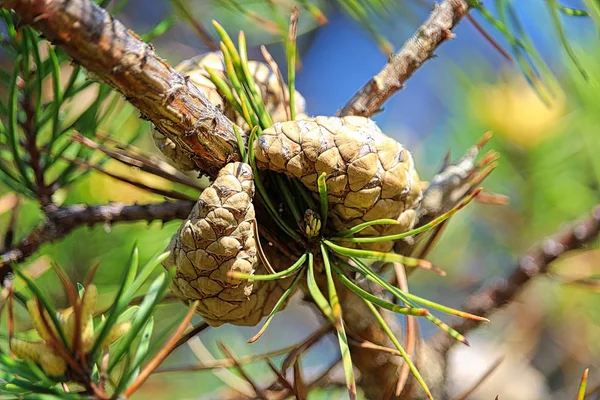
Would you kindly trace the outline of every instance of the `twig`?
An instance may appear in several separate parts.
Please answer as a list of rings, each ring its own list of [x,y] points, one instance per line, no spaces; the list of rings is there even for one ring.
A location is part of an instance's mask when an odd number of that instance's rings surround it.
[[[246,382],[248,382],[252,387],[255,393],[262,399],[268,399],[263,392],[250,376],[247,374],[239,362],[237,361],[237,357],[233,354],[232,350],[227,347],[223,342],[218,342],[218,344],[223,353],[232,360],[236,369]]]
[[[480,378],[470,387],[465,391],[452,400],[468,400],[473,393],[492,375],[501,364],[504,360],[504,357],[500,357],[494,364],[488,368]]]
[[[445,41],[454,37],[452,30],[469,11],[469,6],[467,0],[444,0],[441,4],[435,5],[433,11],[426,22],[418,28],[415,34],[407,41],[399,52],[394,55],[378,74],[363,86],[337,114],[339,116],[352,115],[371,116],[379,110],[385,101],[404,86],[404,84],[423,63],[434,56],[434,51]]]
[[[208,361],[203,359],[201,364],[186,366],[164,368],[156,371],[155,373],[188,372],[201,371],[223,368],[228,368],[234,365],[232,360],[228,359],[216,359]],[[237,361],[241,364],[245,364],[255,362],[257,361],[280,356],[287,354],[295,348],[299,344],[295,344],[274,351],[262,354],[256,354],[244,356],[240,356]]]
[[[600,233],[600,204],[593,209],[590,217],[561,232],[546,239],[539,245],[520,258],[514,270],[508,277],[482,289],[468,298],[463,308],[464,311],[482,316],[488,316],[501,307],[513,300],[516,296],[532,278],[547,273],[550,263],[562,256],[567,252],[581,247],[598,237]],[[438,335],[432,339],[432,344],[442,353],[446,353],[454,344],[455,340],[448,340],[448,335]],[[464,335],[476,328],[482,323],[478,321],[466,319],[452,325],[454,329]]]
[[[37,134],[38,128],[36,125],[35,111],[31,94],[26,92],[21,102],[21,106],[25,114],[25,119],[22,125],[25,138],[24,146],[30,158],[29,163],[33,172],[35,183],[35,193],[43,210],[52,205],[52,195],[54,191],[53,185],[46,185],[44,177],[45,171],[44,167],[42,163],[40,150],[37,143]],[[41,96],[41,92],[37,95]]]
[[[302,342],[296,345],[296,347],[289,353],[287,357],[283,360],[281,368],[284,374],[300,355],[305,352],[309,349],[315,344],[323,337],[327,334],[332,331],[333,327],[327,323],[321,327]]]
[[[180,338],[173,348],[172,352],[173,351],[201,332],[210,327],[206,322],[201,322],[194,326],[186,333]]]
[[[211,104],[202,92],[155,54],[152,48],[103,9],[90,0],[0,0],[0,6],[14,10],[24,24],[29,24],[41,31],[48,40],[61,47],[79,64],[124,95],[129,102],[140,110],[143,116],[153,122],[157,129],[190,154],[199,169],[214,177],[227,162],[240,159],[235,135],[231,123],[218,108]]]
[[[390,354],[396,356],[401,356],[401,353],[396,349],[384,346],[378,345],[370,341],[362,339],[355,339],[354,337],[358,337],[357,335],[353,334],[353,338],[349,339],[349,344],[354,346],[372,350],[379,351]]]
[[[148,186],[142,183],[135,181],[124,176],[121,176],[110,172],[104,168],[81,159],[71,159],[63,156],[62,158],[70,163],[74,163],[85,168],[97,171],[109,177],[149,192],[155,194],[166,197],[179,200],[192,200],[191,196],[172,190],[165,190]]]
[[[294,392],[297,400],[307,400],[308,390],[306,385],[302,376],[302,370],[300,364],[300,359],[296,358],[294,362],[293,368],[294,382]]]
[[[508,52],[488,33],[475,19],[471,14],[467,14],[466,18],[473,26],[494,49],[499,52],[499,54],[509,62],[513,62],[514,61]]]
[[[276,382],[277,382],[284,388],[290,391],[293,391],[293,387],[283,374],[272,361],[268,358],[264,360],[267,362],[267,363],[272,372],[275,374],[276,378]],[[271,387],[273,386],[275,385],[271,385]]]
[[[217,367],[212,370],[212,374],[222,382],[230,389],[236,393],[236,398],[254,398],[256,394],[251,385],[246,381],[233,372],[223,367]],[[229,362],[231,367],[235,365],[235,361],[230,358],[223,360],[216,360],[212,354],[197,335],[188,341],[187,344],[193,355],[203,364],[219,361],[220,362]],[[209,398],[220,398],[223,396],[209,396]],[[237,364],[241,364],[239,360]]]
[[[147,172],[171,181],[179,183],[198,190],[204,190],[203,186],[183,173],[176,170],[172,172],[173,168],[164,168],[168,165],[162,161],[154,160],[148,157],[138,155],[118,149],[112,149],[97,143],[73,130],[72,138],[74,141],[80,143],[89,148],[100,151],[112,158],[130,166],[136,167],[145,172]]]
[[[97,206],[75,205],[60,208],[49,215],[45,225],[33,231],[24,239],[10,249],[0,255],[0,270],[5,269],[9,264],[21,262],[38,250],[42,244],[60,239],[64,237],[76,228],[83,225],[92,226],[99,223],[146,221],[160,220],[166,222],[176,219],[185,219],[195,203],[191,201],[182,200],[180,201],[168,201],[160,203],[126,205],[122,203],[114,203]]]

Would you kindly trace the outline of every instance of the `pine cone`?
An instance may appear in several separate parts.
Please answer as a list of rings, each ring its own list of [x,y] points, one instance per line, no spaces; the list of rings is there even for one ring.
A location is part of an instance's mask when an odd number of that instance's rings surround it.
[[[212,52],[207,54],[200,55],[180,63],[174,68],[186,77],[203,92],[211,103],[220,107],[228,118],[244,130],[248,129],[247,124],[231,105],[225,102],[212,82],[208,73],[203,67],[207,66],[217,71],[224,71],[222,52]],[[282,89],[276,76],[265,63],[250,60],[247,65],[259,88],[267,111],[274,122],[287,121],[286,106]],[[152,136],[156,145],[179,170],[187,171],[195,169],[195,164],[186,153],[172,141],[154,128]],[[295,107],[298,118],[304,118],[305,100],[301,94],[296,91],[295,96]],[[225,72],[221,76],[225,78]]]
[[[263,316],[269,313],[282,292],[277,282],[255,282],[232,279],[227,276],[228,271],[237,271],[249,274],[256,272],[265,273],[258,262],[253,225],[255,216],[252,202],[254,187],[252,170],[248,164],[236,162],[225,166],[210,187],[204,190],[189,216],[183,223],[169,245],[171,254],[164,264],[167,268],[178,268],[171,287],[174,294],[186,301],[200,300],[197,311],[211,326],[218,326],[224,323],[231,323],[237,325],[256,325]]]
[[[320,174],[326,173],[331,226],[338,232],[364,222],[384,218],[397,219],[399,225],[376,225],[361,231],[362,236],[375,236],[399,233],[412,229],[416,209],[422,196],[420,183],[411,154],[401,144],[384,134],[373,121],[364,117],[350,116],[345,118],[329,117],[319,117],[296,121],[277,123],[263,132],[255,144],[256,162],[260,168],[283,173],[290,177],[298,179],[317,196],[317,179]],[[394,244],[390,242],[363,244],[359,247],[381,251],[390,251]]]

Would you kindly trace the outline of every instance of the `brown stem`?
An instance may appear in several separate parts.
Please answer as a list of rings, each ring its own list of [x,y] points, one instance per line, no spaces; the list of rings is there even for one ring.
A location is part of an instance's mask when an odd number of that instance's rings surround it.
[[[182,200],[182,201],[137,205],[125,205],[121,203],[113,203],[106,205],[94,206],[78,205],[62,207],[48,215],[48,219],[44,226],[31,232],[27,237],[10,249],[0,255],[0,270],[5,269],[9,264],[21,262],[36,251],[42,244],[54,241],[64,237],[76,228],[85,225],[90,226],[100,223],[126,222],[143,220],[148,221],[159,220],[166,222],[175,219],[182,219],[186,218],[195,202]]]
[[[0,0],[0,6],[17,11],[23,23],[32,25],[43,33],[48,40],[64,49],[73,59],[102,80],[123,94],[127,100],[140,110],[144,117],[153,122],[156,128],[188,152],[200,170],[214,176],[225,163],[239,159],[236,139],[231,123],[199,90],[154,53],[152,47],[90,0]]]
[[[336,115],[341,116],[350,115],[371,116],[378,111],[386,100],[399,90],[403,88],[404,84],[423,63],[434,56],[434,51],[445,41],[454,37],[452,30],[469,11],[469,6],[467,0],[445,0],[439,4],[434,5],[433,11],[426,22],[418,28],[415,34],[405,43],[400,51],[393,56],[380,72],[362,87]]]
[[[37,197],[43,210],[48,212],[52,207],[51,197],[53,193],[53,189],[44,183],[44,169],[42,165],[40,150],[37,145],[37,132],[38,128],[36,124],[35,112],[33,106],[33,100],[30,93],[26,93],[21,102],[21,106],[25,114],[25,119],[22,125],[25,138],[24,146],[30,158],[29,163],[33,172],[35,183],[35,189]]]

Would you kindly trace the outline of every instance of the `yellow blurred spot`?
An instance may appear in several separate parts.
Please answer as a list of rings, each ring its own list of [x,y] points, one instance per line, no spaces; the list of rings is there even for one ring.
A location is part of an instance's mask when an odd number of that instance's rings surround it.
[[[530,148],[555,133],[554,126],[565,113],[565,102],[564,95],[559,93],[550,106],[546,105],[528,83],[521,76],[515,77],[513,76],[493,84],[483,85],[476,89],[474,95],[470,101],[470,108],[474,115],[478,116],[485,127],[491,129],[497,137],[502,137],[511,141],[524,148]]]

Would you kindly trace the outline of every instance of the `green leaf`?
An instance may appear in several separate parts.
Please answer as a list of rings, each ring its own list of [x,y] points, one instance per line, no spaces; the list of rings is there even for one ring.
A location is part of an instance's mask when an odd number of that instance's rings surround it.
[[[317,182],[320,201],[320,211],[322,222],[323,229],[327,226],[328,208],[327,188],[325,178],[326,178],[326,174],[324,171],[318,178]]]
[[[233,106],[238,113],[243,116],[243,111],[241,105],[231,90],[231,88],[227,82],[222,78],[220,72],[208,66],[204,66],[205,69],[209,74],[211,80],[215,85],[220,93],[231,106]]]
[[[233,129],[236,136],[236,139],[238,144],[238,148],[243,162],[248,163],[248,161],[245,147],[244,142],[240,128],[236,126],[238,125],[233,124]]]
[[[159,275],[152,284],[139,307],[138,311],[133,319],[132,326],[122,339],[115,350],[111,351],[111,355],[107,371],[110,374],[114,368],[124,355],[130,352],[132,344],[137,337],[142,328],[147,324],[156,306],[161,300],[167,290],[171,280],[177,270],[172,269]]]
[[[589,369],[588,367],[584,372],[582,376],[578,391],[577,400],[584,400],[586,396],[586,389],[588,377]]]
[[[378,284],[398,298],[408,306],[414,308],[418,308],[416,302],[449,314],[471,319],[483,321],[488,321],[487,319],[457,310],[451,308],[419,297],[409,292],[403,291],[387,282],[358,259],[352,259],[356,266],[346,263],[347,266],[361,274],[374,283]],[[463,343],[468,344],[465,337],[444,323],[430,313],[424,317],[439,327],[453,337]]]
[[[379,219],[362,223],[355,226],[346,230],[338,232],[333,238],[338,238],[350,236],[360,232],[370,226],[377,225],[397,225],[399,221],[392,219]]]
[[[386,253],[382,252],[349,248],[337,245],[330,241],[323,238],[323,243],[332,250],[337,253],[343,256],[364,259],[371,259],[383,262],[399,262],[409,267],[419,267],[424,269],[433,270],[437,272],[435,267],[430,263],[428,261],[405,256],[395,253],[390,252]]]
[[[227,51],[230,55],[232,61],[232,65],[236,65],[241,72],[240,65],[240,57],[236,48],[233,42],[230,37],[225,30],[218,22],[213,20],[212,23],[215,29],[219,35],[222,41],[225,46]]]
[[[417,380],[429,399],[433,400],[433,397],[428,387],[420,373],[414,364],[410,356],[406,352],[391,330],[388,325],[372,303],[363,299],[368,308],[369,308],[375,317],[386,334],[401,354],[402,357],[405,361],[409,367],[415,378]]]
[[[290,21],[290,31],[286,43],[287,76],[288,86],[289,100],[290,117],[293,122],[296,118],[295,99],[295,83],[296,61],[297,54],[296,37],[295,33],[297,26],[297,21],[295,22],[296,26],[292,28],[292,21]],[[292,29],[294,32],[292,35]]]
[[[274,123],[265,108],[263,100],[254,78],[249,69],[245,36],[242,30],[241,32],[240,30],[238,42],[241,68],[243,73],[240,77],[248,93],[248,97],[251,99],[251,103],[261,123],[262,128],[265,129],[271,126]]]
[[[248,340],[248,343],[253,343],[259,339],[264,333],[270,324],[276,314],[280,309],[283,305],[288,297],[294,292],[294,289],[303,274],[299,273],[294,277],[292,282],[288,288],[284,292],[275,305],[269,314],[263,325],[255,336]]]
[[[362,26],[373,36],[381,50],[386,54],[389,54],[393,52],[393,47],[389,41],[383,36],[372,22],[372,18],[367,14],[365,9],[354,0],[338,0],[338,4],[342,7],[342,9]]]
[[[44,64],[42,63],[41,56],[39,51],[37,34],[30,27],[26,27],[22,30],[24,34],[25,40],[29,42],[31,50],[36,66],[35,78],[36,90],[37,95],[33,103],[35,106],[35,115],[37,119],[41,113],[43,102],[42,96],[43,90],[44,68]]]
[[[105,321],[101,325],[101,330],[89,354],[96,355],[99,350],[100,352],[100,346],[113,328],[117,322],[118,317],[123,311],[129,302],[130,300],[127,296],[127,292],[134,280],[137,272],[139,259],[139,252],[136,244],[135,243],[130,254],[126,269],[123,271],[123,275],[120,280],[121,284],[118,291],[112,307]]]
[[[18,268],[14,268],[13,272],[25,281],[28,287],[42,306],[46,311],[55,327],[60,339],[65,347],[68,348],[68,343],[65,336],[63,328],[58,318],[58,314],[52,303],[46,294],[42,292],[35,282],[25,273]]]
[[[127,368],[125,373],[121,377],[118,385],[115,390],[115,394],[120,395],[137,377],[141,369],[141,365],[146,357],[148,353],[151,338],[154,326],[154,318],[150,317],[144,328],[134,357],[131,363]]]
[[[303,219],[299,211],[299,208],[288,186],[289,180],[281,174],[273,173],[277,185],[279,189],[285,203],[287,207],[290,211],[296,223],[300,223]]]
[[[149,31],[142,35],[141,36],[142,40],[146,42],[150,42],[157,37],[161,36],[176,25],[178,21],[175,15],[171,14],[165,18],[161,21]]]
[[[4,353],[0,353],[0,370],[4,371],[10,374],[19,376],[23,378],[34,382],[37,378],[36,374],[31,370],[25,360],[14,359]]]
[[[334,264],[333,267],[340,281],[349,289],[360,297],[380,307],[396,313],[405,315],[422,316],[429,314],[427,310],[422,308],[402,307],[375,296],[357,285],[353,282],[337,267]]]
[[[559,12],[563,10],[557,0],[548,0],[548,3],[553,23],[563,48],[575,66],[579,71],[583,78],[586,80],[588,79],[587,73],[579,61],[573,50],[570,45],[563,28],[560,18]]]
[[[32,184],[29,178],[28,171],[22,154],[19,148],[18,110],[18,88],[17,84],[18,74],[22,58],[22,56],[18,56],[16,60],[15,60],[13,72],[9,86],[8,105],[8,128],[6,132],[8,145],[14,162],[23,180],[22,183],[23,184],[30,189],[35,192]]]
[[[292,238],[295,240],[299,240],[300,236],[288,225],[286,221],[282,219],[264,186],[263,182],[255,162],[254,142],[257,136],[258,129],[255,125],[250,135],[248,145],[248,160],[253,172],[255,185],[260,197],[265,205],[270,216],[281,229]]]
[[[47,146],[49,150],[52,149],[54,141],[58,138],[61,130],[60,108],[63,103],[64,95],[61,89],[60,78],[60,68],[58,59],[55,51],[52,46],[48,46],[49,56],[52,62],[51,67],[54,96],[53,103],[57,105],[53,109],[54,112],[52,118],[52,131],[50,140]],[[47,163],[51,151],[45,153],[44,163]]]
[[[327,249],[321,242],[320,246],[323,263],[326,275],[327,285],[329,296],[329,303],[331,307],[333,317],[335,321],[334,326],[336,327],[345,375],[346,383],[350,399],[356,399],[356,386],[351,357],[347,339],[345,332],[342,314],[342,310],[336,290]]]
[[[235,271],[228,272],[228,276],[235,279],[247,279],[257,281],[270,281],[279,279],[287,277],[291,275],[296,271],[302,267],[305,262],[307,258],[307,253],[304,253],[293,265],[285,270],[273,274],[259,275],[247,274]]]
[[[313,198],[312,199],[312,195],[304,185],[296,179],[290,179],[291,182],[294,187],[296,192],[299,193],[302,198],[306,204],[308,208],[312,209],[316,209],[316,204]]]
[[[560,12],[568,16],[575,17],[587,17],[591,15],[585,10],[568,7],[558,4],[558,8]]]
[[[439,216],[428,223],[415,229],[410,230],[399,234],[390,235],[373,237],[340,238],[341,241],[357,243],[372,243],[388,241],[395,241],[422,233],[440,224],[445,221],[468,205],[474,198],[476,198],[481,191],[480,189],[474,191],[467,197],[457,205],[447,212]],[[350,228],[355,230],[356,228]]]
[[[243,116],[249,126],[254,126],[259,125],[264,128],[260,123],[260,120],[253,104],[241,83],[239,78],[243,73],[240,66],[236,67],[241,71],[239,76],[233,59],[234,57],[228,48],[221,41],[221,49],[223,54],[225,69],[230,82],[240,101]],[[239,56],[236,51],[237,58],[239,58]]]
[[[308,253],[307,285],[309,292],[316,304],[323,313],[330,321],[331,323],[335,325],[335,319],[332,312],[331,308],[327,300],[321,292],[316,282],[314,274],[314,257],[312,253]]]

